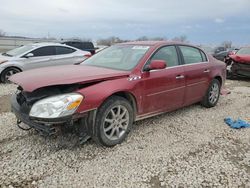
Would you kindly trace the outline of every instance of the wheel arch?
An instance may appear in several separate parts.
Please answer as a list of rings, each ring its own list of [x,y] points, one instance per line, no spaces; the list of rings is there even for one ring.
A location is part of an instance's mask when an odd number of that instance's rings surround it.
[[[6,69],[15,68],[19,70],[20,70],[20,72],[24,71],[19,67],[15,66],[8,66],[7,68],[6,66],[1,73],[1,75],[3,71],[4,72]]]
[[[223,82],[222,77],[220,76],[215,76],[214,79],[218,80],[220,82],[220,86],[222,86]]]
[[[108,99],[113,96],[119,96],[125,98],[131,105],[133,109],[134,113],[134,118],[138,112],[138,106],[136,98],[131,92],[125,91],[119,91],[117,92],[116,92],[112,94],[105,99],[101,105]]]
[[[4,76],[4,72],[9,69],[13,68],[18,69],[21,73],[23,71],[20,67],[14,66],[8,66],[6,67],[1,71],[0,76],[0,82],[6,82],[2,79],[4,79],[3,76]]]

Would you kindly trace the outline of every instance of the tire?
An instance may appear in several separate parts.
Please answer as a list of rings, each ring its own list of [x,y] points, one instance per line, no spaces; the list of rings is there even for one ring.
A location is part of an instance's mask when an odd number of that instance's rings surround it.
[[[104,102],[104,104],[99,108],[97,112],[95,124],[93,128],[93,132],[92,139],[98,144],[104,146],[111,147],[121,143],[124,141],[130,131],[131,130],[134,119],[134,113],[131,105],[125,98],[117,96],[112,96]]]
[[[3,71],[1,74],[1,77],[0,78],[2,83],[10,83],[10,81],[8,80],[10,76],[11,76],[17,73],[21,72],[21,70],[17,68],[13,67],[9,67],[11,68],[7,68],[4,70]]]
[[[213,79],[211,83],[210,84],[205,96],[204,97],[201,103],[204,107],[210,108],[216,106],[217,103],[219,99],[220,95],[221,84],[220,83],[217,79]]]

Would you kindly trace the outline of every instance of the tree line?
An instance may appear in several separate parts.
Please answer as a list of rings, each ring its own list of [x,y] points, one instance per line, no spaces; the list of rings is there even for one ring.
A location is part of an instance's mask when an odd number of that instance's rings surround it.
[[[186,35],[180,35],[182,36],[178,36],[171,39],[167,39],[166,37],[151,37],[143,36],[138,38],[132,41],[165,41],[169,40],[179,42],[189,43],[188,39]],[[112,45],[117,43],[128,42],[132,40],[125,40],[118,38],[120,37],[113,36],[111,37],[105,38],[97,40],[97,45],[111,46]],[[232,41],[225,41],[221,43],[221,46],[225,46],[223,47],[228,48],[232,47]],[[0,37],[6,36],[6,34],[1,28],[0,31]],[[87,39],[83,41],[91,41],[91,39]]]
[[[132,40],[125,40],[121,39],[118,37],[112,36],[114,37],[110,37],[103,39],[101,39],[97,40],[97,44],[100,45],[110,46],[117,43],[128,42]],[[167,41],[168,39],[165,37],[151,37],[144,36],[140,37],[132,41]],[[189,41],[187,40],[187,36],[183,35],[182,36],[176,37],[172,38],[174,39],[169,39],[172,41],[183,42],[188,43]]]

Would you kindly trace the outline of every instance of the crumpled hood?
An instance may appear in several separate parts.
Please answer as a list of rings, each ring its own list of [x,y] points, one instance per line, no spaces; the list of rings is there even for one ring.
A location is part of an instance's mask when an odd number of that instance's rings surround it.
[[[243,63],[245,63],[250,64],[250,55],[240,55],[234,54],[236,55],[230,55],[228,56],[236,62]]]
[[[34,69],[16,74],[10,77],[10,82],[11,81],[22,87],[24,91],[31,92],[39,88],[56,85],[64,85],[81,83],[81,84],[112,79],[130,75],[128,71],[120,71],[116,70],[97,67],[85,65],[63,65],[65,66],[45,67],[47,68]]]

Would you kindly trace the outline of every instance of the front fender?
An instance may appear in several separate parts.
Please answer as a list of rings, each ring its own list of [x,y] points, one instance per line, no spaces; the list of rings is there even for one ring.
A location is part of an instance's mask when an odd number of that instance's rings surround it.
[[[119,79],[100,82],[82,89],[78,90],[77,92],[82,94],[84,97],[84,99],[82,103],[79,107],[77,111],[78,113],[82,113],[93,109],[97,109],[105,100],[114,94],[120,92],[124,92],[129,93],[134,96],[137,106],[137,107],[139,111],[141,105],[140,104],[142,94],[141,87],[142,82],[139,81],[141,80],[134,80],[132,81],[128,79],[128,77]]]
[[[23,70],[23,66],[17,61],[7,61],[7,62],[0,64],[0,70],[3,70],[10,67],[16,67],[20,69],[22,72]]]

